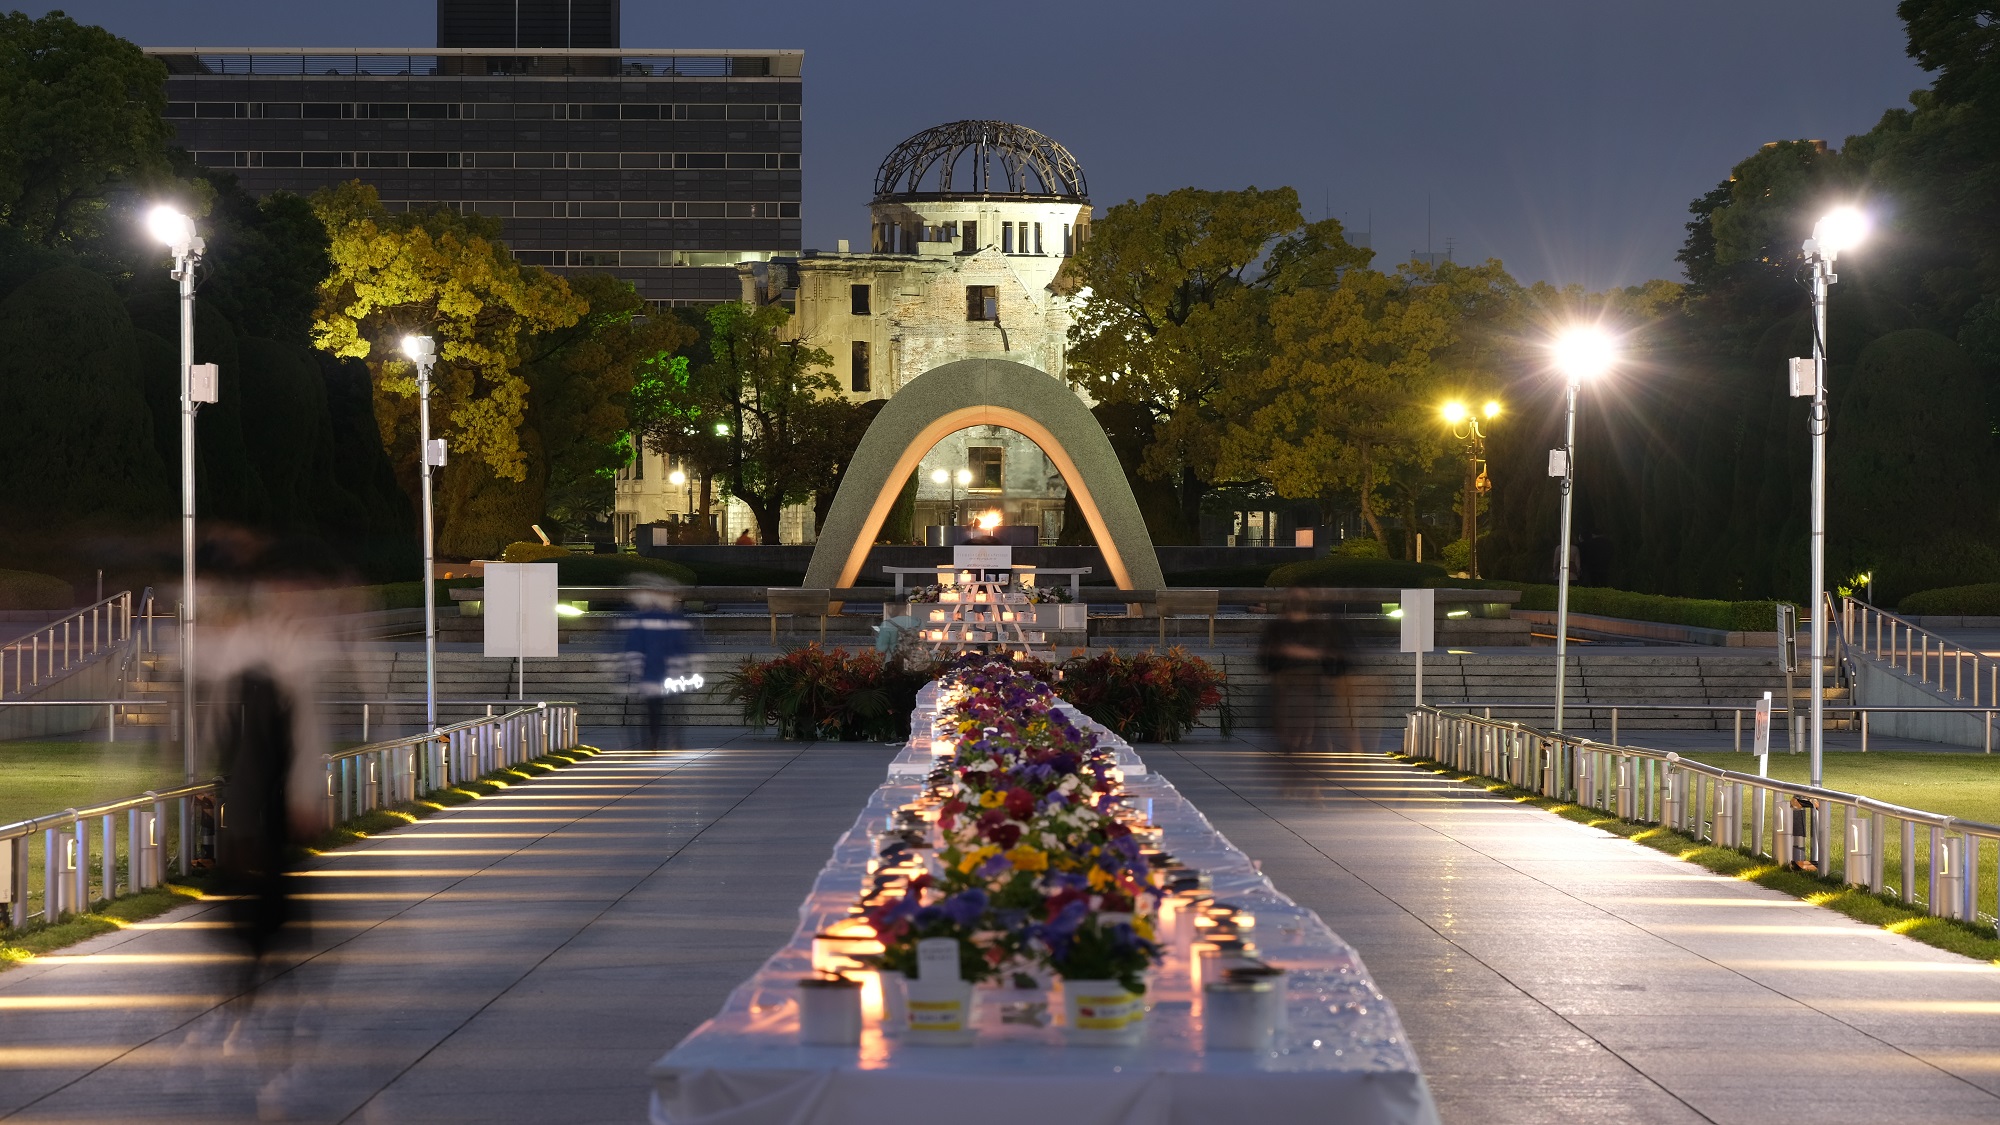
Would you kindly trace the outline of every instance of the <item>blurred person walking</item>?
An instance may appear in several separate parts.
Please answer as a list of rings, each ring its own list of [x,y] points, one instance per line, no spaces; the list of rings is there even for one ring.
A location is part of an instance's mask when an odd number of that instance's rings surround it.
[[[1274,725],[1280,750],[1288,754],[1316,749],[1319,738],[1320,697],[1326,685],[1326,662],[1330,656],[1327,645],[1330,618],[1316,610],[1307,591],[1295,588],[1287,592],[1281,615],[1267,626],[1259,647],[1259,665],[1269,678]]]
[[[693,683],[693,626],[680,611],[677,589],[662,579],[640,576],[644,581],[631,592],[633,611],[624,622],[627,671],[633,693],[645,703],[648,749],[679,749],[678,724],[668,724],[666,711],[669,701],[700,685]]]

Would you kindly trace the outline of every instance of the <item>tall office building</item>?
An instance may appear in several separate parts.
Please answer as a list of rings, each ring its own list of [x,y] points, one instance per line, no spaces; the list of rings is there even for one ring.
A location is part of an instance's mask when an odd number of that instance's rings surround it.
[[[372,184],[392,210],[441,205],[502,219],[505,239],[522,260],[560,271],[612,272],[633,282],[655,304],[695,304],[739,298],[736,264],[798,254],[801,243],[801,52],[782,50],[687,51],[620,47],[618,0],[438,0],[438,46],[430,49],[278,48],[147,48],[167,65],[169,109],[181,143],[203,166],[231,170],[253,194],[282,190],[304,194],[353,178]]]

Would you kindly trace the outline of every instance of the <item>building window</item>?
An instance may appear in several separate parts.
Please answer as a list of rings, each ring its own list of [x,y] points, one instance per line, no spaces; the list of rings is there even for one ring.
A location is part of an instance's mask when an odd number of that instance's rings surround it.
[[[867,284],[855,284],[850,286],[850,296],[851,314],[857,316],[866,316],[871,315],[871,287]],[[857,356],[863,354],[857,351]]]
[[[999,318],[997,303],[997,287],[989,285],[975,285],[966,287],[967,307],[967,320],[972,321],[988,321],[997,322]]]
[[[977,227],[976,221],[965,221],[962,226],[962,253],[974,253],[979,249]]]
[[[1002,222],[1001,227],[1001,252],[1007,254],[1014,254],[1014,222]]]
[[[999,447],[969,447],[967,451],[967,467],[971,474],[971,482],[967,488],[972,491],[999,491],[1003,489],[1003,449]]]
[[[1039,255],[1043,254],[1042,224],[1038,222],[1033,224],[1034,234],[1034,240],[1033,253]]]
[[[866,341],[853,341],[851,345],[851,391],[859,393],[871,392],[871,369],[870,344]],[[865,287],[855,287],[859,290],[865,291]]]
[[[1071,224],[1063,224],[1063,253],[1064,257],[1073,256],[1075,251],[1073,228]]]

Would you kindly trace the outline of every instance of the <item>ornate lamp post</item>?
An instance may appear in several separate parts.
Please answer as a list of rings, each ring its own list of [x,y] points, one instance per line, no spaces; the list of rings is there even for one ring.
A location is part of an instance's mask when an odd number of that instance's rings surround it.
[[[1466,445],[1467,467],[1463,506],[1462,533],[1469,547],[1468,575],[1475,580],[1479,578],[1477,547],[1477,512],[1478,498],[1491,490],[1491,483],[1485,471],[1484,446],[1485,436],[1481,424],[1482,415],[1487,422],[1497,418],[1502,409],[1500,402],[1488,400],[1477,414],[1464,402],[1452,399],[1441,407],[1442,418],[1451,426],[1454,437]]]

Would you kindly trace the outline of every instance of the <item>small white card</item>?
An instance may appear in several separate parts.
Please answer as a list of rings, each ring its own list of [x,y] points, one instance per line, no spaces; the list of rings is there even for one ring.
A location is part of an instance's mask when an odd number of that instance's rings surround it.
[[[960,980],[960,966],[959,943],[955,938],[932,938],[919,940],[916,944],[919,980],[927,982],[941,982]]]

